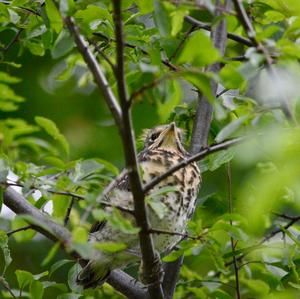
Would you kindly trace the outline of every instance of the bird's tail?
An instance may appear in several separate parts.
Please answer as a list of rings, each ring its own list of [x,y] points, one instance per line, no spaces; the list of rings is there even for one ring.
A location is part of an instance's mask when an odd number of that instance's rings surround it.
[[[110,273],[110,270],[107,264],[100,263],[99,261],[89,261],[87,265],[81,270],[77,276],[76,281],[78,285],[82,285],[84,289],[89,288],[94,288],[101,285],[105,282],[107,278]]]

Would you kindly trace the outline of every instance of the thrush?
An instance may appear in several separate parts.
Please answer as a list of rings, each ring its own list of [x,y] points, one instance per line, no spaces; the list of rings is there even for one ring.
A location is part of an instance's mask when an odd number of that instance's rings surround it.
[[[192,163],[177,171],[162,181],[151,190],[147,196],[151,198],[152,194],[159,194],[159,190],[165,189],[169,189],[170,191],[155,197],[164,208],[165,212],[163,216],[149,205],[148,208],[148,214],[150,225],[153,230],[166,230],[170,232],[185,233],[187,222],[193,213],[201,179],[199,170],[196,163]],[[89,240],[90,243],[99,242],[111,242],[124,243],[127,247],[125,251],[110,253],[106,251],[97,250],[92,258],[77,276],[77,283],[84,286],[84,288],[94,287],[104,282],[112,269],[121,268],[140,259],[139,239],[137,234],[128,234],[119,230],[108,221],[94,223],[90,231]],[[184,148],[182,144],[182,130],[176,127],[175,123],[156,127],[147,131],[144,137],[144,148],[138,155],[138,160],[141,171],[142,184],[147,184],[156,177],[160,176],[170,168],[189,157],[188,153]],[[128,175],[125,173],[116,179],[110,192],[107,197],[107,201],[113,205],[125,208],[129,210],[134,210],[132,193],[131,193]],[[172,247],[180,241],[182,236],[173,234],[153,234],[153,238],[155,249],[160,253],[166,252],[172,249]],[[119,212],[134,223],[134,216],[125,211]],[[112,208],[106,207],[105,209],[107,213],[112,213]]]

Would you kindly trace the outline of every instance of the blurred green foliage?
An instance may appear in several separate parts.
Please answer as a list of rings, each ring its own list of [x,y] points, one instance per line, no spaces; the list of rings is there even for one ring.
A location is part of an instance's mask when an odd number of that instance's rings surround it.
[[[188,227],[189,235],[200,236],[198,240],[186,239],[179,244],[179,249],[164,257],[164,261],[171,261],[184,254],[185,260],[174,298],[235,298],[235,273],[232,264],[233,256],[238,262],[240,291],[242,298],[299,298],[300,233],[296,218],[299,214],[300,140],[299,128],[291,126],[280,109],[283,93],[299,120],[299,66],[300,2],[296,0],[264,0],[244,1],[247,11],[251,16],[257,35],[276,60],[276,78],[264,70],[264,56],[253,47],[247,47],[228,39],[224,57],[214,48],[207,32],[195,30],[186,35],[192,26],[183,19],[187,14],[215,26],[224,17],[230,32],[246,36],[235,14],[230,12],[221,17],[215,17],[216,6],[213,0],[199,1],[204,4],[199,6],[192,1],[123,0],[124,28],[127,46],[125,50],[127,88],[130,95],[134,95],[133,118],[137,137],[145,129],[173,120],[186,131],[186,145],[190,140],[198,94],[195,89],[205,95],[212,103],[214,111],[209,143],[220,142],[236,135],[247,136],[247,141],[240,146],[216,153],[199,162],[203,175],[203,182],[194,216]],[[96,197],[110,181],[116,177],[124,164],[119,134],[87,67],[75,48],[72,37],[64,27],[61,16],[71,15],[91,45],[96,44],[102,55],[91,46],[114,91],[116,87],[114,74],[103,54],[115,64],[115,45],[111,1],[80,0],[42,1],[13,0],[0,2],[1,47],[0,54],[0,185],[4,188],[8,182],[19,185],[27,199],[39,209],[46,209],[57,222],[63,224],[71,199],[60,191],[74,193],[86,199],[75,201],[68,226],[73,235],[73,247],[88,258],[87,233],[92,221],[108,218],[98,205],[84,222],[82,218],[88,207],[95,205]],[[79,266],[56,244],[52,244],[31,230],[22,231],[9,236],[5,232],[26,226],[26,218],[18,216],[8,220],[1,216],[0,247],[0,293],[3,298],[12,298],[4,286],[8,283],[13,293],[21,298],[121,298],[108,284],[99,289],[82,291],[73,283]],[[116,211],[108,220],[122,230],[137,234],[137,229]],[[217,98],[211,92],[210,83],[211,79],[228,90]],[[219,74],[206,73],[203,68],[220,61],[224,66]],[[121,251],[124,244],[102,244],[100,250]],[[163,208],[152,199],[147,202],[163,218]],[[232,188],[233,213],[228,207],[228,187]],[[169,70],[166,61],[176,67],[176,72]],[[0,190],[0,210],[4,216],[2,204],[2,190]],[[135,266],[126,270],[136,276]],[[12,172],[19,178],[12,183]],[[230,59],[243,55],[242,59]],[[152,88],[140,89],[148,85]],[[231,239],[235,245],[232,250]]]

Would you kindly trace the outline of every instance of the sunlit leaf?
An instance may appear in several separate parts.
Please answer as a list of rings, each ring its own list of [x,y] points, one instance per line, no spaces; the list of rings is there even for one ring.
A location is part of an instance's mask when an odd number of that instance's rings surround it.
[[[47,15],[50,21],[51,26],[56,33],[59,33],[61,30],[63,26],[63,23],[59,12],[53,0],[46,0],[46,9]]]

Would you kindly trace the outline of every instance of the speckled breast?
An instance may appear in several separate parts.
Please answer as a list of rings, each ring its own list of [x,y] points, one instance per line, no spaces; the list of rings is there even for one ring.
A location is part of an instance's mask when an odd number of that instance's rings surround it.
[[[165,213],[162,219],[150,208],[149,217],[152,228],[178,232],[182,233],[185,229],[187,220],[189,219],[193,212],[201,178],[199,169],[195,163],[193,163],[179,170],[158,184],[150,193],[158,190],[156,189],[171,185],[175,190],[163,195],[157,199],[165,205],[166,209]],[[170,168],[177,164],[185,158],[184,154],[163,150],[154,150],[147,153],[147,157],[140,160],[143,173],[143,183],[145,184],[149,183],[152,179],[159,176],[165,172]],[[157,249],[160,251],[166,250],[174,245],[179,241],[180,237],[160,234],[154,236],[154,241]]]

